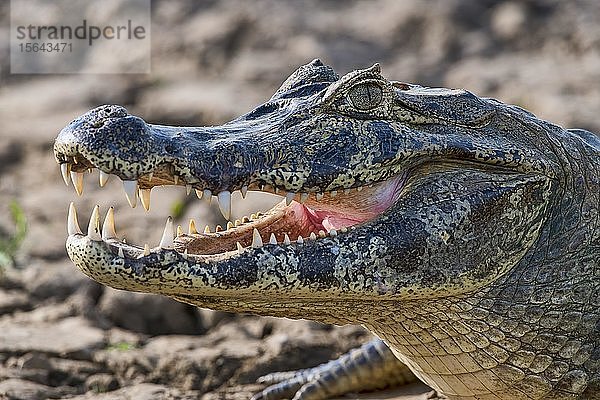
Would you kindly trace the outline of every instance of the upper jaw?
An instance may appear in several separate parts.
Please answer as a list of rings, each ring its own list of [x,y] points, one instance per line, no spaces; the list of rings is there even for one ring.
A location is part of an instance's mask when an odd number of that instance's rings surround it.
[[[60,132],[54,143],[54,153],[57,161],[68,172],[83,172],[89,168],[96,168],[104,174],[118,175],[124,181],[137,181],[140,188],[147,188],[160,185],[188,185],[193,189],[215,193],[238,190],[261,189],[268,184],[274,189],[296,192],[321,192],[338,188],[328,188],[327,177],[314,184],[307,185],[305,163],[314,161],[302,156],[304,141],[297,138],[304,138],[313,134],[309,116],[285,130],[281,126],[297,112],[301,112],[307,105],[297,104],[293,107],[272,111],[268,118],[248,119],[244,116],[221,126],[201,127],[179,127],[148,124],[141,118],[131,115],[122,107],[109,105],[99,107],[90,111],[73,121]],[[340,164],[336,169],[343,170],[344,166]]]
[[[391,205],[400,189],[397,175],[388,180],[365,186],[345,182],[331,188],[330,175],[324,176],[325,183],[313,179],[311,186],[304,189],[307,176],[295,159],[295,152],[301,153],[304,149],[294,149],[293,139],[281,137],[278,141],[273,136],[273,125],[281,122],[281,118],[274,118],[275,122],[242,117],[222,126],[192,128],[172,127],[147,124],[140,118],[128,114],[124,108],[117,106],[102,106],[90,111],[67,126],[59,135],[54,145],[55,156],[61,167],[65,183],[69,184],[69,175],[78,194],[82,194],[84,171],[99,168],[100,185],[103,186],[110,175],[117,175],[122,179],[126,196],[130,205],[134,208],[140,201],[147,211],[150,207],[150,191],[154,186],[171,185],[185,185],[189,194],[193,188],[198,196],[208,203],[215,197],[226,220],[231,220],[232,192],[239,189],[244,198],[247,191],[255,190],[278,194],[286,200],[272,212],[271,219],[276,220],[281,229],[265,218],[255,218],[251,221],[230,223],[224,231],[203,230],[191,223],[186,234],[178,229],[175,237],[172,222],[168,219],[160,245],[153,252],[177,248],[181,254],[203,256],[240,251],[249,247],[259,247],[264,243],[287,245],[319,238],[334,237],[351,226],[373,218]],[[110,247],[117,256],[120,249],[138,257],[144,257],[150,254],[150,246],[123,246],[113,243]],[[99,224],[99,215],[92,215],[88,236],[108,242],[117,235],[113,232],[91,235]],[[70,235],[76,237],[79,233],[72,214],[70,220]],[[104,226],[114,225],[113,211],[108,212]],[[289,112],[284,110],[281,115],[283,119]],[[343,171],[345,166],[341,164],[336,167]],[[316,174],[321,172],[317,169],[309,172]],[[292,227],[285,230],[286,223]],[[362,208],[356,204],[366,204]]]
[[[327,158],[332,146],[338,146],[337,142],[324,140],[315,126],[320,121],[318,116],[309,116],[311,108],[318,95],[302,100],[297,100],[293,107],[272,111],[270,117],[256,119],[249,114],[221,126],[207,127],[178,127],[147,124],[144,120],[130,114],[121,106],[105,105],[92,110],[73,121],[60,132],[54,144],[55,158],[60,165],[66,185],[72,180],[78,195],[83,191],[83,172],[98,168],[101,187],[105,184],[110,175],[116,175],[122,180],[129,203],[134,208],[140,199],[143,206],[149,208],[150,191],[154,186],[173,185],[185,185],[188,193],[193,190],[207,201],[216,196],[226,219],[230,218],[231,194],[238,189],[244,198],[247,191],[255,190],[273,193],[284,196],[288,205],[292,200],[303,202],[310,198],[321,199],[324,194],[355,190],[393,177],[360,173],[361,166],[344,164],[354,155],[349,152],[334,162]],[[289,120],[294,120],[294,112],[307,112],[302,122],[296,122],[285,131],[280,128]],[[356,136],[352,140],[361,140]]]
[[[150,188],[157,185],[168,184],[187,184],[201,190],[208,189],[214,192],[241,188],[243,181],[249,181],[257,166],[266,164],[256,140],[249,134],[244,138],[231,138],[228,130],[220,127],[204,127],[190,128],[147,124],[143,119],[129,114],[123,107],[108,105],[93,109],[72,122],[60,132],[54,143],[55,157],[58,163],[69,165],[69,171],[82,172],[89,168],[96,168],[106,174],[118,175],[124,181],[137,180],[141,187]],[[251,163],[242,158],[246,155],[252,155]]]

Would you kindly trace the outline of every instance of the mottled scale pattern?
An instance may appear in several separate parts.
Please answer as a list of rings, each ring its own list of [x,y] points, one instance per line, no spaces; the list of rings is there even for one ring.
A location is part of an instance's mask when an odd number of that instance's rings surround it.
[[[582,394],[600,366],[600,361],[592,343],[585,344],[590,337],[598,338],[597,318],[583,318],[583,313],[578,311],[564,313],[557,310],[540,313],[538,308],[512,302],[501,302],[484,298],[479,301],[456,299],[442,305],[436,304],[426,306],[418,303],[411,307],[412,312],[389,319],[394,322],[383,325],[369,324],[370,329],[380,334],[390,345],[399,358],[406,363],[419,378],[452,399],[503,399],[516,398],[539,399],[553,398],[560,399],[576,398]]]
[[[399,181],[399,193],[393,204],[366,221],[332,235],[288,244],[279,243],[209,255],[185,254],[169,249],[155,249],[145,256],[141,248],[112,240],[94,240],[83,234],[71,234],[67,241],[67,252],[77,267],[96,281],[121,289],[162,294],[202,307],[343,324],[362,324],[382,339],[392,353],[381,350],[385,368],[372,357],[359,369],[343,364],[354,356],[307,371],[277,376],[284,380],[265,392],[264,398],[289,397],[323,399],[342,390],[356,390],[352,376],[367,374],[376,382],[388,382],[390,373],[405,376],[406,367],[440,394],[454,400],[587,400],[600,398],[600,136],[581,129],[564,129],[515,106],[458,89],[428,88],[386,79],[377,65],[340,76],[316,59],[294,72],[265,104],[221,126],[184,128],[149,124],[118,106],[102,106],[90,111],[63,128],[54,145],[56,161],[82,170],[90,167],[147,185],[149,172],[169,183],[175,174],[179,183],[214,193],[246,187],[315,194],[330,191],[342,196],[349,190]]]

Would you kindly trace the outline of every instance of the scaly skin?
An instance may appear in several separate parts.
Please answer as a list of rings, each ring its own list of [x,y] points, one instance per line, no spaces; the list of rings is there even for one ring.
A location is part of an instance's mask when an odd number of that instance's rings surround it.
[[[376,66],[340,77],[316,60],[292,74],[270,100],[253,111],[222,126],[190,128],[150,125],[117,106],[101,106],[76,119],[59,134],[54,147],[57,161],[79,172],[92,167],[127,180],[137,180],[142,189],[164,184],[185,184],[217,194],[245,188],[310,194],[306,207],[326,213],[333,210],[333,231],[323,223],[323,236],[309,241],[307,220],[291,223],[295,217],[308,215],[297,201],[275,213],[279,222],[252,221],[222,233],[180,235],[172,247],[169,240],[149,252],[99,234],[99,224],[94,217],[87,236],[72,228],[66,246],[70,258],[87,276],[118,289],[162,294],[191,304],[221,310],[308,319],[337,324],[362,324],[383,339],[395,354],[417,377],[450,399],[588,399],[600,397],[600,160],[600,138],[583,130],[566,130],[539,119],[524,110],[460,90],[432,89],[385,80]],[[266,242],[272,231],[279,243],[236,250],[235,240],[249,247],[253,226]],[[301,233],[305,243],[281,243],[287,231]]]

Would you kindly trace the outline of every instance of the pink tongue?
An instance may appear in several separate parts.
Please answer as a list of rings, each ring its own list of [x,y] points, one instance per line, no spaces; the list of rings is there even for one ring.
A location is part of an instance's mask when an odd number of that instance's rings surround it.
[[[403,183],[403,178],[399,176],[386,181],[366,188],[359,192],[356,191],[344,196],[330,197],[326,195],[320,202],[310,201],[310,200],[303,205],[307,216],[316,229],[320,230],[322,229],[328,232],[332,229],[338,229],[358,224],[365,221],[371,220],[389,208],[399,198]]]
[[[329,232],[332,228],[337,230],[343,227],[347,227],[361,222],[367,219],[358,219],[352,218],[341,213],[336,213],[328,210],[326,211],[321,211],[313,210],[307,207],[306,208],[307,213],[312,224],[318,229],[323,229]]]
[[[366,212],[362,210],[354,215],[349,213],[355,211],[325,203],[319,204],[314,203],[307,205],[294,201],[291,205],[284,208],[290,212],[294,220],[287,223],[293,224],[302,235],[306,237],[312,232],[318,233],[321,230],[328,232],[332,229],[338,230],[343,227],[348,227],[373,218],[380,213],[376,212]],[[315,209],[311,208],[314,204],[324,208],[322,209]]]
[[[360,192],[356,192],[343,196],[332,197],[326,196],[319,202],[309,201],[304,204],[305,211],[310,221],[317,230],[323,229],[328,231],[358,224],[374,218],[390,207],[399,197],[403,181],[403,177],[396,177],[389,180],[364,189]]]

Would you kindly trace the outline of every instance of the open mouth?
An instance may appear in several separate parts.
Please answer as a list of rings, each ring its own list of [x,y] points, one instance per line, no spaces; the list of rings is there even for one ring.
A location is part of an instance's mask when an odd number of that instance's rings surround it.
[[[190,220],[185,231],[179,226],[174,230],[173,220],[168,217],[159,246],[152,248],[147,244],[143,246],[124,244],[116,240],[114,209],[109,209],[101,226],[99,208],[95,207],[89,222],[87,234],[90,239],[107,241],[113,251],[122,257],[142,257],[163,249],[172,249],[186,256],[202,256],[242,252],[249,247],[258,248],[267,243],[282,246],[302,244],[307,241],[331,237],[346,233],[349,228],[375,219],[393,205],[400,196],[405,180],[405,175],[400,175],[369,185],[322,192],[288,192],[266,185],[250,184],[240,189],[243,199],[248,191],[258,191],[280,196],[283,200],[265,213],[259,213],[231,221],[231,191],[222,191],[215,195],[209,190],[187,184],[182,177],[171,174],[169,166],[165,165],[156,168],[153,173],[144,175],[135,180],[123,181],[124,192],[129,203],[133,208],[140,202],[147,211],[150,207],[150,191],[154,186],[184,185],[189,195],[193,190],[202,202],[217,201],[224,218],[229,221],[225,227],[217,226],[213,228],[198,229],[194,220]],[[64,181],[68,186],[71,181],[77,193],[82,195],[84,172],[95,168],[94,164],[79,156],[71,162],[62,162],[60,166]],[[68,225],[69,235],[82,234],[77,221],[75,208],[71,203]],[[99,170],[99,185],[103,187],[111,175]]]

